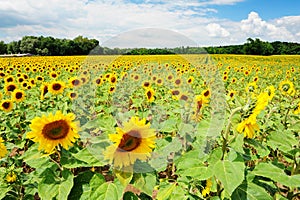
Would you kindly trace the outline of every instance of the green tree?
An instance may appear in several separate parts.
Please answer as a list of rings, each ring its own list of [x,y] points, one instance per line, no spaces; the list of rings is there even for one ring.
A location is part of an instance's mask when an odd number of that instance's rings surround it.
[[[0,54],[6,54],[7,52],[7,44],[4,43],[4,41],[0,41]]]

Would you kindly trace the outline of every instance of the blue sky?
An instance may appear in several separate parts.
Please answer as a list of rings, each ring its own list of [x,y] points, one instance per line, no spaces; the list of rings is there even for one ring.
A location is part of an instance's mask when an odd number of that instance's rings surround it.
[[[140,41],[145,41],[145,30],[151,30],[153,34],[147,34],[147,43],[162,43],[159,39],[177,41],[173,43],[178,46],[178,39],[183,43],[192,40],[199,46],[241,44],[249,37],[270,41],[277,41],[300,42],[300,0],[172,0],[92,0],[66,0],[62,1],[56,0],[20,0],[16,1],[6,0],[0,0],[0,40],[7,42],[20,39],[25,35],[50,36],[61,38],[74,38],[79,35],[97,39],[103,44],[109,45],[113,39],[120,39],[111,43],[123,45],[120,38],[126,38],[127,42],[133,40],[132,45],[144,45]],[[168,30],[170,37],[163,37],[158,34],[165,34]],[[163,45],[171,45],[171,42],[167,42]],[[188,40],[183,39],[185,36]]]

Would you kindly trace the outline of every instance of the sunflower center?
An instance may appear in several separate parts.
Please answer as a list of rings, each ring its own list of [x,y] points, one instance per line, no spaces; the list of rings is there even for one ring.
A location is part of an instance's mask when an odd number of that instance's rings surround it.
[[[56,91],[60,90],[62,86],[60,85],[62,84],[56,83],[53,85],[53,90],[57,90]]]
[[[21,99],[23,95],[21,92],[17,92],[16,94],[16,98],[19,99]]]
[[[148,91],[147,94],[148,99],[151,99],[152,96],[151,91]]]
[[[139,147],[142,140],[141,136],[139,132],[135,130],[132,130],[125,134],[124,134],[118,147],[118,150],[122,152],[131,151],[132,151]]]
[[[73,80],[72,82],[72,85],[77,86],[80,84],[80,81],[76,79],[77,80]]]
[[[42,134],[48,139],[53,140],[57,140],[66,137],[68,133],[70,128],[68,124],[65,120],[60,120],[56,121],[49,123],[45,125],[42,131]]]
[[[16,86],[14,85],[9,85],[7,89],[7,90],[11,92],[15,90],[16,88]]]
[[[290,85],[288,84],[284,84],[282,88],[283,90],[283,91],[287,92],[290,88]]]
[[[8,109],[10,107],[10,103],[8,102],[4,102],[2,105],[4,109]]]

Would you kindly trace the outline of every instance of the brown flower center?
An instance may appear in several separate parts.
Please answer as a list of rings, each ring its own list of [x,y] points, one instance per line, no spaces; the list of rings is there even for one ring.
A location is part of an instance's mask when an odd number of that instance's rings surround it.
[[[145,94],[147,94],[147,98],[150,99],[151,99],[152,95],[151,91],[149,91]]]
[[[53,90],[57,91],[61,89],[62,86],[60,85],[62,84],[56,83],[55,84],[54,83],[52,87],[53,89]]]
[[[16,88],[16,86],[14,85],[9,85],[7,88],[8,91],[13,92]]]
[[[23,93],[21,92],[17,92],[15,95],[16,99],[21,99],[23,97]]]
[[[118,147],[118,151],[122,152],[131,151],[132,151],[139,147],[142,140],[140,133],[136,130],[132,130],[125,134],[124,134]]]
[[[10,106],[10,102],[4,102],[2,105],[2,106],[4,109],[8,109]]]
[[[42,132],[43,136],[50,140],[57,140],[66,137],[68,133],[70,128],[68,124],[65,120],[59,120],[47,124],[43,127]]]
[[[72,85],[74,86],[78,86],[80,83],[80,81],[76,79],[72,81]]]

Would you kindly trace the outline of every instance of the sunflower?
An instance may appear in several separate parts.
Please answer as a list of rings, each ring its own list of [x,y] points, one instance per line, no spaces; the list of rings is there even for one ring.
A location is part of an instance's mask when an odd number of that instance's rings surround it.
[[[65,83],[61,81],[54,81],[50,83],[48,87],[50,93],[54,94],[58,94],[63,93],[63,92],[65,88]]]
[[[14,90],[18,88],[16,84],[14,83],[9,83],[5,84],[5,87],[4,88],[7,94],[9,94],[9,93],[14,91]]]
[[[73,77],[69,79],[69,83],[71,87],[79,87],[81,84],[81,80],[75,77]]]
[[[116,84],[117,82],[117,76],[114,74],[112,74],[109,79],[109,82],[112,84]]]
[[[0,92],[0,101],[2,98],[3,94]]]
[[[12,96],[12,100],[17,102],[21,102],[25,99],[25,95],[26,96],[24,91],[22,90],[17,89],[15,90],[14,91],[11,96]]]
[[[288,96],[294,96],[295,94],[295,90],[293,82],[289,81],[290,80],[287,80],[280,82],[279,87],[279,89],[283,95]]]
[[[3,145],[4,139],[3,141],[2,137],[0,137],[0,159],[4,157],[5,157],[5,156],[8,152],[4,144]]]
[[[95,84],[99,86],[102,84],[102,80],[99,76],[99,78],[96,78],[94,81]]]
[[[14,82],[14,78],[11,74],[9,77],[8,75],[5,79],[5,83],[9,83]]]
[[[146,97],[148,102],[153,102],[155,100],[154,95],[155,95],[155,91],[151,88],[149,88],[145,91],[145,95]]]
[[[54,116],[51,112],[48,116],[43,115],[42,117],[35,117],[31,122],[30,127],[32,131],[27,133],[26,138],[40,144],[39,146],[39,150],[43,150],[47,153],[52,153],[57,146],[60,145],[65,149],[68,149],[76,140],[79,136],[78,131],[79,128],[76,122],[72,121],[75,119],[75,115],[72,113],[65,115],[60,111],[57,111]]]
[[[268,86],[266,89],[266,91],[269,97],[269,100],[272,100],[275,95],[275,87],[273,86]]]
[[[13,108],[13,101],[9,100],[2,100],[1,105],[1,109],[6,112],[10,112]]]
[[[245,87],[246,92],[255,92],[256,88],[257,90],[257,86],[256,82],[251,82],[247,84],[246,89]]]
[[[116,88],[115,86],[110,86],[108,92],[111,94],[115,92]]]
[[[14,183],[17,179],[17,175],[14,171],[10,171],[10,172],[6,174],[5,179],[8,183]]]
[[[40,90],[41,90],[41,94],[40,99],[43,100],[44,100],[45,95],[48,93],[48,84],[47,83],[43,83],[43,85],[41,85]]]
[[[240,133],[244,132],[244,137],[249,138],[253,138],[256,130],[259,130],[259,127],[256,121],[256,117],[253,115],[251,115],[251,116],[240,123],[239,123],[237,127],[237,131]]]
[[[237,91],[231,90],[228,92],[228,95],[230,99],[234,99],[234,96],[236,92]]]
[[[161,86],[162,84],[163,86],[163,80],[160,78],[159,77],[156,81],[157,85]]]
[[[300,102],[299,102],[294,110],[294,114],[296,114],[296,115],[300,113]]]
[[[145,81],[142,83],[142,87],[146,89],[150,87],[151,85],[152,84],[148,81]]]
[[[212,182],[211,179],[207,179],[206,181],[206,185],[204,189],[201,191],[203,192],[201,192],[203,197],[206,197],[210,192],[212,186]]]
[[[178,78],[174,80],[174,84],[175,86],[179,86],[183,83],[182,82],[181,78]]]
[[[194,78],[195,77],[191,76],[187,79],[187,82],[188,84],[192,84],[194,82]]]
[[[155,145],[155,139],[156,137],[155,130],[150,128],[150,123],[146,123],[146,118],[139,120],[139,117],[132,117],[129,121],[124,123],[122,128],[116,127],[117,134],[109,134],[109,139],[115,144],[109,145],[103,153],[105,159],[109,159],[110,163],[114,163],[114,167],[121,168],[131,166],[135,163],[136,160],[146,160],[151,157],[151,153]]]
[[[78,96],[79,95],[75,92],[70,92],[68,95],[70,99],[76,99]]]

